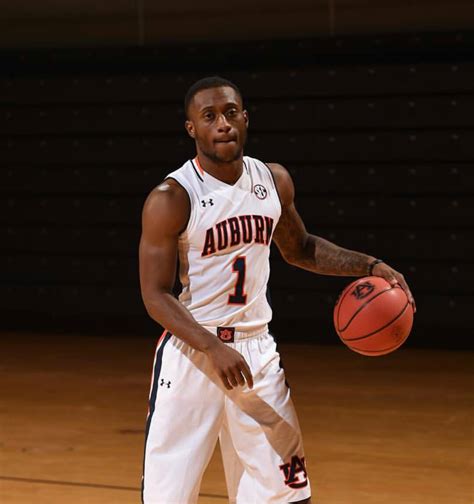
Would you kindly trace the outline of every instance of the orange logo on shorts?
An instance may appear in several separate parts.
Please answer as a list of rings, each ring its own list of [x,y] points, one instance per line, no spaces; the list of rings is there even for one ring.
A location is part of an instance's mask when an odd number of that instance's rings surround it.
[[[218,327],[217,330],[217,335],[220,340],[226,343],[233,342],[234,342],[234,338],[235,328],[231,327]]]
[[[291,462],[279,466],[280,470],[282,470],[284,474],[285,480],[285,484],[291,488],[297,489],[305,487],[308,485],[307,474],[305,464],[305,458],[303,457],[300,458],[296,455],[291,458]],[[302,473],[301,477],[298,475]]]

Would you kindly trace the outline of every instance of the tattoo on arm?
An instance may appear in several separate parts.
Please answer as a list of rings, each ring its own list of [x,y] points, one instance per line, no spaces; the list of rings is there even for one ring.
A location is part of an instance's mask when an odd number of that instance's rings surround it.
[[[290,205],[283,211],[274,235],[275,240],[282,255],[287,262],[298,267],[317,273],[325,275],[354,276],[365,276],[368,272],[368,266],[374,257],[358,252],[346,249],[318,236],[307,233],[304,224],[294,206]]]
[[[297,265],[303,268],[320,274],[329,275],[354,276],[365,276],[368,271],[368,265],[373,258],[365,254],[343,248],[323,238],[312,235],[308,235],[304,253]]]

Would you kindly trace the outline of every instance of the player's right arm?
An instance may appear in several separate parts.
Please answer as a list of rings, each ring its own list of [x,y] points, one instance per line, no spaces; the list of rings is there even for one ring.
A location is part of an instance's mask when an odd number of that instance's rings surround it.
[[[205,353],[211,361],[216,372],[227,389],[246,383],[252,388],[253,382],[249,367],[242,355],[222,342],[214,335],[198,324],[191,314],[174,296],[172,291],[175,282],[179,235],[186,227],[190,213],[190,202],[186,191],[174,180],[168,179],[152,191],[145,202],[142,215],[142,232],[139,249],[139,258],[140,280],[142,299],[150,317],[176,336],[194,348]]]

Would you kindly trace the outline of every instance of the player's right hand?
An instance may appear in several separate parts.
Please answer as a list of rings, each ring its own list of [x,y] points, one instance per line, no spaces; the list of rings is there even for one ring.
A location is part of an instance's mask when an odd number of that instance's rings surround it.
[[[251,371],[244,357],[239,352],[223,343],[218,339],[215,344],[205,352],[210,360],[216,372],[227,390],[231,390],[239,385],[244,386],[246,382],[249,388],[253,388],[253,380]]]

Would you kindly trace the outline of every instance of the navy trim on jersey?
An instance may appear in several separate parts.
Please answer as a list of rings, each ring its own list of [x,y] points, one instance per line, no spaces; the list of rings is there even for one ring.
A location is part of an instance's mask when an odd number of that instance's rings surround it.
[[[251,185],[250,192],[253,193],[254,189],[253,183],[253,179],[249,168],[246,163],[244,159],[243,160],[243,164],[247,174],[250,176]]]
[[[195,172],[197,176],[201,181],[201,182],[205,182],[204,181],[200,174],[199,175],[199,171],[197,170],[193,160],[190,160],[190,161]]]
[[[167,176],[165,180],[166,180],[170,179],[175,181],[179,186],[183,188],[183,189],[186,193],[189,201],[189,205],[190,211],[185,225],[182,230],[179,231],[179,235],[180,235],[187,229],[191,215],[192,207],[191,195],[189,193],[188,189],[184,186],[183,186],[181,182],[172,176]]]
[[[263,163],[266,167],[270,173],[273,183],[275,189],[277,193],[280,203],[281,207],[283,208],[281,197],[276,183],[275,177],[271,169],[267,163],[263,162]]]
[[[250,192],[253,193],[254,191],[254,185],[252,173],[251,168],[250,162],[248,167],[248,173],[249,175],[251,184],[251,188]]]
[[[149,401],[149,412],[146,424],[145,437],[144,451],[143,462],[143,471],[141,491],[141,500],[142,504],[144,503],[144,486],[145,464],[146,448],[149,431],[153,414],[154,414],[158,385],[158,381],[161,370],[164,347],[171,337],[171,333],[167,332],[160,347],[159,348],[156,353],[155,364],[153,372],[153,380],[152,389]]]

